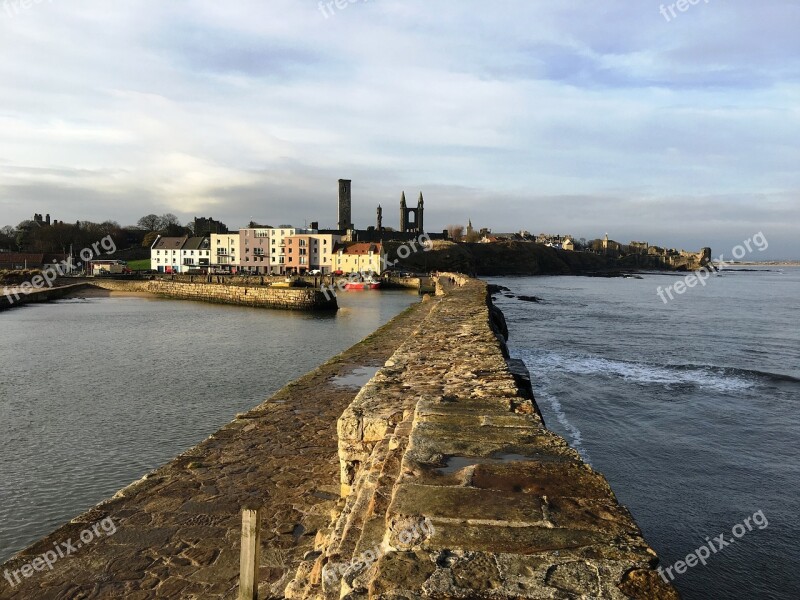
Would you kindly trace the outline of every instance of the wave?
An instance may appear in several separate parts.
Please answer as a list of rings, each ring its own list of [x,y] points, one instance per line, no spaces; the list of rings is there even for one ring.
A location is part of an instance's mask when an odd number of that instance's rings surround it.
[[[540,391],[535,395],[539,401],[543,400],[547,402],[557,419],[569,436],[570,445],[579,453],[584,462],[591,465],[591,459],[582,444],[582,434],[580,430],[569,421],[560,403],[556,397],[544,391]]]
[[[556,352],[544,350],[522,350],[520,354],[527,364],[532,373],[545,371],[569,373],[579,375],[600,375],[619,378],[639,385],[690,386],[722,392],[732,392],[750,389],[755,387],[765,380],[775,383],[800,383],[800,379],[791,376],[754,370],[698,365],[661,365],[652,363],[615,360],[585,354]]]

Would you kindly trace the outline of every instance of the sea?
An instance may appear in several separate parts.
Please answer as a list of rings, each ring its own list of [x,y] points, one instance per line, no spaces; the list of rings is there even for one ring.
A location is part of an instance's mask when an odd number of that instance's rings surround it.
[[[731,599],[762,600],[797,600],[800,596],[800,571],[797,567],[800,525],[800,267],[727,270],[672,297],[658,292],[684,279],[685,274],[644,274],[637,278],[549,277],[493,278],[488,281],[509,289],[494,295],[509,324],[511,355],[523,359],[531,372],[534,391],[547,426],[563,437],[596,469],[605,475],[621,503],[628,507],[659,558],[664,577],[673,582],[685,600]],[[676,562],[710,554],[690,567]]]
[[[83,298],[24,306],[0,313],[0,562],[201,441],[235,418],[236,414],[257,406],[280,388],[366,337],[420,298],[416,292],[387,290],[378,292],[347,292],[339,294],[340,311],[320,313],[292,312],[140,297]]]

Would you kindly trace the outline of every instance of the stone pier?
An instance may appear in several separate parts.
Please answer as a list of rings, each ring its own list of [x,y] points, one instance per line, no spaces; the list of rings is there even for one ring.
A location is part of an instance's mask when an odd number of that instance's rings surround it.
[[[484,283],[445,273],[437,284],[438,300],[420,328],[402,344],[346,410],[338,421],[341,509],[328,527],[317,534],[315,551],[307,556],[285,594],[291,599],[500,598],[672,599],[679,596],[653,569],[657,559],[629,512],[618,503],[604,476],[591,469],[563,439],[545,428],[521,367],[508,359],[502,314],[489,305]]]

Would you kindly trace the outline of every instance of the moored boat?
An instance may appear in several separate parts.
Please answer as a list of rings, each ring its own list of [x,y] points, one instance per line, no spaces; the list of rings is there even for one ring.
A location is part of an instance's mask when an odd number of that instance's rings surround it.
[[[381,282],[371,277],[369,277],[361,281],[349,281],[344,285],[345,290],[376,290],[381,288]]]

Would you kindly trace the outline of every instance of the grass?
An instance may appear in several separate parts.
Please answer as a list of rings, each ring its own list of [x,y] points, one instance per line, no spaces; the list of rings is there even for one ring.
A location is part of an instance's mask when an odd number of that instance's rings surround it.
[[[128,267],[133,271],[151,270],[151,260],[149,259],[145,259],[128,261]]]

